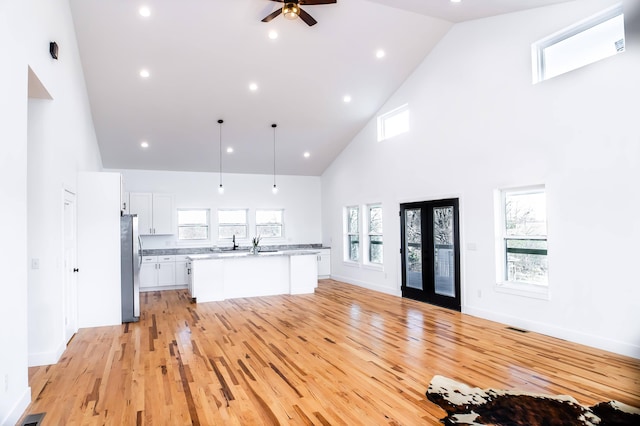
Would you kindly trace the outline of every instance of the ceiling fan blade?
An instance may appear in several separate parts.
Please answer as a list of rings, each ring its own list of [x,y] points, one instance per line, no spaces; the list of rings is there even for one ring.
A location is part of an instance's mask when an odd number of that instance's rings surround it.
[[[337,0],[299,0],[299,4],[302,5],[313,5],[332,4],[337,3]]]
[[[300,9],[299,17],[309,26],[314,26],[317,22],[312,16],[302,9]]]
[[[276,17],[282,13],[282,9],[280,8],[277,9],[277,10],[268,15],[263,19],[262,18],[262,22],[269,22]]]

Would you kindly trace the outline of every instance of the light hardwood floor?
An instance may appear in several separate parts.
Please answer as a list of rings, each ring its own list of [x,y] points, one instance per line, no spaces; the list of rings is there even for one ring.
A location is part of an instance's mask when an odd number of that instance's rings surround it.
[[[79,330],[57,365],[29,369],[33,400],[25,414],[45,412],[44,425],[267,425],[274,424],[327,425],[403,425],[436,424],[445,412],[427,400],[424,394],[433,375],[442,375],[480,387],[493,387],[556,394],[569,394],[585,405],[613,399],[640,407],[640,361],[533,333],[522,334],[498,324],[432,306],[359,288],[331,280],[322,280],[315,294],[238,299],[221,302],[193,304],[185,291],[143,292],[141,321],[135,324]]]

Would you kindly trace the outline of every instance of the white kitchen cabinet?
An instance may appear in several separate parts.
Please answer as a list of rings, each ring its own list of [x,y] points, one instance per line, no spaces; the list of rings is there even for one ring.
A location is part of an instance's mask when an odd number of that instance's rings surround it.
[[[169,194],[149,193],[139,193],[131,192],[129,195],[129,210],[130,214],[138,214],[139,233],[142,235],[166,235],[174,233],[173,226],[173,195]]]
[[[157,286],[157,256],[143,256],[139,274],[140,286],[141,289],[146,288],[152,288]]]
[[[319,249],[320,253],[317,255],[318,263],[318,278],[329,278],[331,274],[331,258],[330,249]]]
[[[158,288],[159,287],[171,287],[175,286],[175,255],[167,255],[165,256],[143,256],[140,272],[140,288],[149,290]]]
[[[188,285],[189,278],[188,271],[188,266],[187,255],[175,255],[175,286],[184,286]]]

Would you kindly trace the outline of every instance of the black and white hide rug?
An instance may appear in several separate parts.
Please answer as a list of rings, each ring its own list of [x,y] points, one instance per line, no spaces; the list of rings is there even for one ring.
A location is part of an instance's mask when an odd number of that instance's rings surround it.
[[[440,421],[446,425],[544,426],[605,426],[640,425],[640,409],[616,401],[602,402],[590,407],[581,406],[573,397],[564,395],[557,396],[491,389],[474,388],[446,377],[435,375],[432,380],[426,393],[428,399],[446,411],[448,415]]]

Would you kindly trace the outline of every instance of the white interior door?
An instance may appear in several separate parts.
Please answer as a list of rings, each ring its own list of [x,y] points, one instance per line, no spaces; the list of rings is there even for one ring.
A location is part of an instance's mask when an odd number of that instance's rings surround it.
[[[64,239],[64,275],[65,305],[64,310],[65,338],[67,342],[71,339],[78,329],[78,311],[77,270],[77,230],[76,207],[76,195],[65,190],[64,195],[64,223],[63,227]]]

